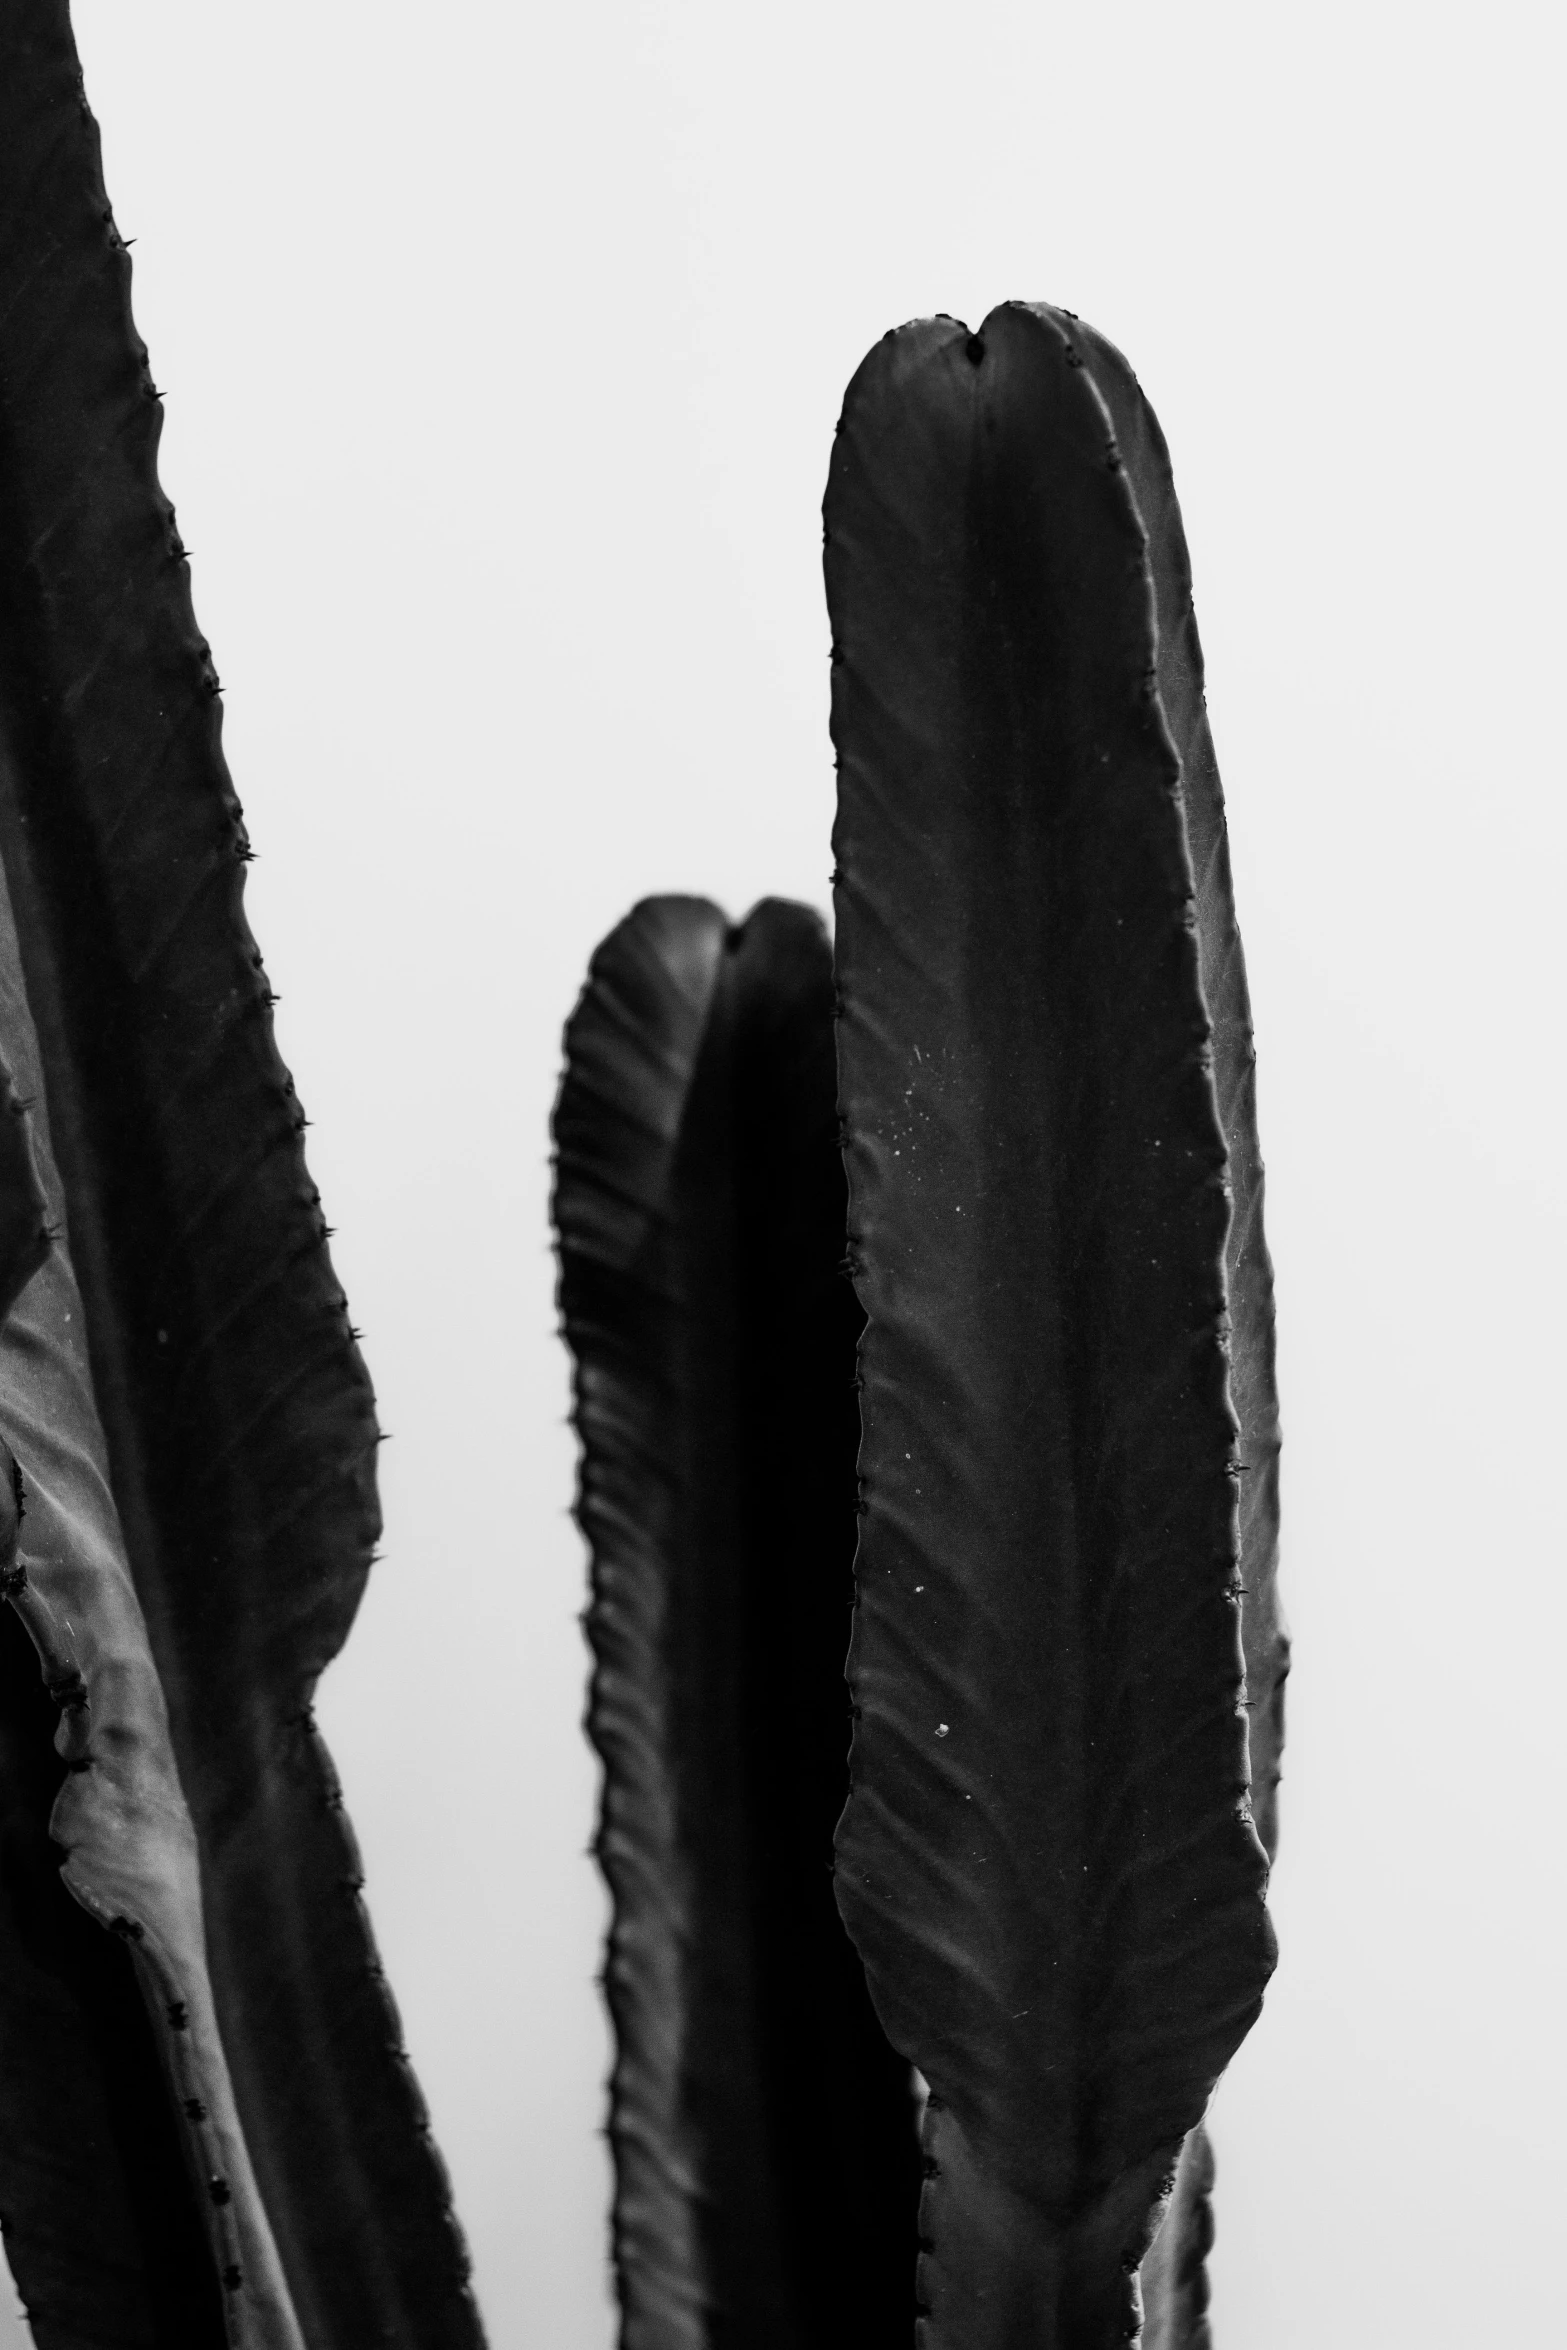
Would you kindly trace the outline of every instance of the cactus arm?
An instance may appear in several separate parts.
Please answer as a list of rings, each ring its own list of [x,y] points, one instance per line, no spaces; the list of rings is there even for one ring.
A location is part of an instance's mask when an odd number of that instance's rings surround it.
[[[192,1833],[213,2005],[238,2121],[300,2328],[314,2350],[383,2337],[433,2350],[470,2350],[480,2337],[448,2194],[359,1901],[360,1865],[308,1706],[316,1678],[347,1634],[377,1532],[374,1407],[299,1146],[302,1118],[273,1039],[267,987],[241,907],[245,835],[221,753],[216,679],[192,615],[187,567],[155,470],[159,409],[129,312],[129,262],[113,226],[63,0],[8,13],[0,54],[0,836],[69,1228],[111,1500]],[[148,1924],[147,1964],[170,1957]]]
[[[989,2350],[1025,2337],[1046,2350],[1098,2350],[1136,2330],[1136,2272],[1184,2139],[1258,2006],[1274,1953],[1262,1897],[1266,1862],[1248,1813],[1222,1265],[1228,1209],[1175,756],[1159,705],[1147,544],[1099,393],[1057,323],[1017,305],[994,313],[976,337],[948,319],[886,337],[850,385],[828,483],[826,569],[834,648],[841,1080],[859,1294],[865,1307],[861,1542],[851,1676],[858,1712],[837,1884],[888,2033],[929,2079],[921,2284],[927,2350]]]
[[[886,2045],[831,1897],[831,1837],[842,1799],[849,1722],[844,1681],[854,1520],[856,1303],[842,1275],[844,1196],[835,1114],[830,957],[819,921],[805,909],[764,902],[738,930],[700,901],[666,899],[641,905],[602,946],[567,1034],[567,1069],[555,1121],[562,1316],[576,1359],[576,1419],[584,1448],[579,1513],[593,1561],[591,1732],[606,1765],[599,1852],[615,1901],[605,1982],[618,2036],[610,2124],[617,2171],[616,2254],[628,2350],[740,2340],[796,2350],[905,2344],[912,2322],[916,2161],[907,2064]]]

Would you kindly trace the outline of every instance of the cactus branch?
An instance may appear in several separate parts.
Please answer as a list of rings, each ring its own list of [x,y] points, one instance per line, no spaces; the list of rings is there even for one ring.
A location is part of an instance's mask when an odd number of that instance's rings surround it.
[[[600,948],[567,1035],[567,1069],[555,1120],[562,1311],[576,1361],[576,1417],[584,1448],[579,1516],[593,1553],[591,1732],[606,1764],[599,1852],[615,1900],[605,1985],[618,2036],[610,2124],[617,2171],[615,2238],[627,2350],[707,2350],[731,2338],[771,2350],[892,2350],[912,2331],[916,2154],[908,2064],[886,2044],[831,1897],[831,1837],[844,1789],[856,1419],[852,1369],[859,1314],[843,1277],[844,1183],[836,1139],[829,951],[818,919],[803,908],[765,902],[736,930],[703,901],[663,899],[640,906]]]
[[[6,12],[0,41],[0,850],[16,925],[22,1006],[38,1037],[42,1095],[69,1245],[71,1369],[102,1443],[86,1517],[48,1459],[49,1425],[0,1418],[38,1506],[50,1572],[73,1585],[69,1618],[85,1657],[95,1758],[113,1755],[106,1708],[117,1689],[139,1740],[138,1800],[163,1785],[181,1892],[162,1922],[126,1891],[98,1913],[143,1925],[142,1962],[174,1980],[201,2068],[221,2065],[232,2086],[233,2127],[222,2173],[241,2232],[254,2224],[238,2299],[263,2295],[278,2341],[295,2329],[317,2350],[383,2337],[429,2350],[472,2350],[481,2337],[449,2194],[356,1891],[358,1860],[308,1708],[315,1681],[347,1636],[378,1530],[373,1397],[330,1263],[300,1145],[303,1118],[273,1038],[270,995],[242,909],[246,838],[220,746],[221,705],[155,466],[161,415],[129,309],[130,260],[114,229],[63,0]],[[93,1826],[109,1780],[96,1763],[63,1787],[56,1822],[82,1899],[105,1892],[118,1849]]]
[[[1026,2332],[1044,2350],[1109,2350],[1139,2324],[1137,2269],[1216,2076],[1256,2013],[1274,1953],[1262,1897],[1267,1863],[1250,1818],[1224,1269],[1229,1200],[1178,758],[1161,703],[1150,545],[1105,400],[1062,316],[1009,304],[975,333],[944,319],[886,337],[851,384],[829,475],[826,554],[840,794],[836,849],[841,1083],[866,1335],[852,1791],[839,1842],[839,1894],[887,2030],[930,2080],[920,2282],[928,2350],[1000,2350]]]

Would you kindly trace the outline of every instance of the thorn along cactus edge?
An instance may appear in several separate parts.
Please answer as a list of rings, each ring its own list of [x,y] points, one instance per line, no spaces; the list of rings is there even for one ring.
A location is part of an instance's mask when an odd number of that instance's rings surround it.
[[[601,946],[568,1031],[554,1198],[592,1564],[590,1730],[606,1765],[599,1856],[612,1886],[614,2246],[627,2350],[892,2350],[1062,2350],[1206,2344],[1207,2097],[1262,1999],[1286,1650],[1274,1594],[1277,1434],[1248,1009],[1180,523],[1159,430],[1120,356],[1067,314],[1010,304],[974,334],[943,318],[886,337],[851,384],[828,480],[826,557],[840,787],[836,941],[809,909],[766,900],[737,928],[703,900],[648,900]],[[360,1898],[361,1869],[310,1699],[351,1624],[377,1536],[374,1415],[241,898],[248,843],[220,750],[217,686],[155,458],[160,423],[63,0],[33,0],[0,27],[0,1911],[0,2229],[41,2350],[478,2350],[465,2253]]]
[[[1258,2010],[1274,1952],[1262,1895],[1274,1839],[1286,1648],[1275,1592],[1278,1440],[1249,1014],[1181,524],[1161,432],[1122,357],[1069,313],[1010,303],[974,333],[943,317],[885,337],[848,388],[824,509],[839,783],[835,944],[808,909],[767,901],[737,929],[701,900],[647,900],[604,941],[566,1035],[555,1202],[592,1565],[590,1729],[606,1766],[600,1851],[614,1899],[606,1986],[614,2020],[615,2248],[627,2350],[842,2350],[921,2337],[928,2350],[1197,2350],[1208,2343],[1209,2093]]]

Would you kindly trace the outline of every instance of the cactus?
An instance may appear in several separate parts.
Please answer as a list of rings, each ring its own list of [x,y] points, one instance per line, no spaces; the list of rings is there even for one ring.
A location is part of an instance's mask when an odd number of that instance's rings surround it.
[[[188,566],[154,463],[161,411],[128,309],[129,263],[111,217],[63,0],[9,12],[0,47],[0,1048],[27,1114],[0,1119],[0,1290],[16,1300],[0,1334],[0,1431],[17,1463],[21,1521],[0,1526],[0,1582],[65,1707],[55,1753],[14,1620],[4,1624],[6,1831],[0,1858],[1,2215],[11,2264],[40,2345],[236,2342],[278,2350],[389,2340],[456,2350],[480,2339],[461,2244],[360,1901],[360,1865],[309,1706],[315,1681],[348,1632],[377,1536],[374,1405],[301,1151],[303,1116],[273,1042],[270,992],[241,907],[247,839],[222,757],[217,679],[191,613]],[[39,1199],[54,1241],[39,1268]],[[66,1907],[48,1837],[65,1849]]]
[[[837,1089],[850,1194],[848,1264],[862,1311],[851,1754],[823,1752],[801,1807],[838,1808],[836,1894],[888,2044],[925,2079],[916,2300],[926,2350],[1102,2350],[1140,2334],[1151,2350],[1203,2350],[1213,2157],[1201,2124],[1214,2081],[1258,2011],[1274,1950],[1262,1894],[1273,1844],[1286,1647],[1275,1594],[1278,1436],[1247,999],[1181,527],[1161,434],[1120,354],[1064,312],[1008,304],[975,335],[943,318],[886,337],[849,386],[824,510],[839,792],[836,889]],[[601,949],[569,1033],[557,1128],[563,1311],[577,1363],[583,1522],[594,1555],[595,1729],[607,1766],[602,1852],[615,1901],[608,1983],[619,2039],[612,2120],[625,2340],[634,2346],[821,2339],[784,2259],[793,2217],[757,2059],[767,2040],[761,1907],[737,1923],[737,1893],[775,1866],[775,1828],[745,1809],[744,1737],[770,1734],[769,1652],[738,1628],[750,1595],[833,1581],[849,1525],[848,1434],[819,1420],[818,1508],[790,1577],[756,1569],[733,1498],[750,1476],[746,1372],[777,1344],[755,1306],[756,1257],[733,1238],[747,1186],[780,1186],[827,1124],[826,958],[809,1011],[714,909],[667,900],[640,908]],[[814,1015],[815,1107],[778,1070],[770,1038]],[[777,1358],[827,1395],[848,1384],[837,1335]],[[739,1099],[771,1100],[770,1158],[747,1166]],[[808,1283],[777,1217],[765,1228],[780,1297]],[[881,2326],[908,2334],[906,2280],[871,2281]],[[888,2209],[911,2193],[895,2149]]]
[[[616,2173],[615,2253],[629,2350],[734,2340],[786,2350],[906,2343],[912,2329],[916,2156],[909,2068],[888,2049],[832,1898],[831,1859],[849,1720],[844,1676],[854,1532],[856,1304],[842,1274],[845,1196],[835,1117],[830,953],[819,919],[803,908],[765,902],[736,930],[703,901],[663,899],[641,905],[600,948],[567,1035],[567,1070],[555,1118],[562,1313],[577,1361],[576,1412],[585,1452],[579,1517],[593,1551],[591,1732],[606,1765],[599,1852],[616,1901],[605,1980],[618,2040],[610,2118]]]
[[[767,900],[737,927],[701,900],[649,900],[604,943],[568,1032],[555,1201],[593,1570],[591,1731],[605,1762],[616,2255],[628,2350],[895,2344],[920,2317],[924,2347],[1203,2350],[1212,2175],[1206,2100],[1262,2000],[1287,1648],[1275,1592],[1278,1434],[1246,990],[1180,521],[1160,431],[1120,355],[1066,313],[1009,304],[975,333],[936,319],[884,339],[851,384],[828,483],[826,551],[840,791],[836,948],[808,910]],[[40,2345],[468,2348],[481,2340],[457,2226],[360,1901],[360,1867],[309,1702],[353,1618],[376,1538],[374,1401],[337,1282],[241,894],[248,844],[220,751],[218,688],[155,461],[159,419],[62,0],[38,0],[0,33],[0,2099],[0,2226]]]
[[[1010,304],[972,336],[949,320],[904,330],[870,355],[847,396],[825,507],[841,805],[837,830],[842,1089],[866,1332],[860,1608],[849,1669],[859,1708],[840,1858],[841,1896],[890,2034],[931,2079],[921,2284],[932,2342],[1007,2342],[1027,2311],[1041,2341],[1108,2343],[1130,2335],[1151,2216],[1221,2069],[1255,2015],[1273,1956],[1248,1785],[1227,1308],[1228,1161],[1202,976],[1239,957],[1217,883],[1199,900],[1159,667],[1158,564],[1104,393],[1109,357],[1061,314]],[[1188,662],[1178,606],[1165,632]],[[1260,1252],[1254,1214],[1234,1226]]]

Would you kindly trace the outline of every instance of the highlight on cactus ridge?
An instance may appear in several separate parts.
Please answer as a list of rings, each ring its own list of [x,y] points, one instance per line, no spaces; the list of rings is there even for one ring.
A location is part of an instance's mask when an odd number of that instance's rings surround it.
[[[1091,2350],[1140,2338],[1153,2350],[1203,2350],[1213,2162],[1202,2119],[1221,2069],[1256,2016],[1275,1953],[1263,1896],[1273,1844],[1287,1649],[1276,1594],[1278,1428],[1249,1012],[1181,523],[1161,432],[1121,355],[1067,312],[1009,303],[974,333],[944,317],[884,337],[849,386],[824,506],[839,790],[833,955],[809,910],[765,903],[736,930],[701,900],[648,900],[604,941],[566,1035],[555,1199],[565,1333],[574,1352],[595,1665],[590,1727],[606,1766],[600,1851],[609,1884],[616,2260],[628,2346],[906,2338],[915,2315],[927,2350]],[[828,1927],[822,1882],[799,1870],[838,1813],[834,1891],[848,1939]]]

